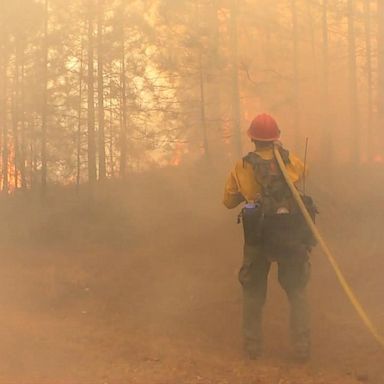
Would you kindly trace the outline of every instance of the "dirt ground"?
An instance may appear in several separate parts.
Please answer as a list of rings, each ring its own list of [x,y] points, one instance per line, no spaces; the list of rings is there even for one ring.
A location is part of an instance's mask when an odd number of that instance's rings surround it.
[[[243,356],[241,346],[241,290],[236,278],[241,262],[242,235],[240,226],[236,226],[236,212],[223,210],[219,196],[216,202],[190,203],[184,210],[172,209],[168,203],[148,226],[143,226],[134,245],[111,248],[107,246],[72,246],[63,239],[61,245],[27,247],[23,245],[2,246],[0,268],[1,325],[0,330],[0,383],[131,384],[186,384],[190,383],[215,384],[323,384],[384,383],[384,354],[361,324],[341,290],[324,256],[317,249],[312,255],[312,280],[309,290],[312,308],[313,354],[310,363],[298,364],[291,361],[288,334],[288,306],[283,293],[276,282],[276,269],[271,271],[267,306],[265,310],[265,356],[258,361],[249,361]],[[380,214],[362,220],[356,211],[351,219],[341,206],[339,213],[332,205],[324,204],[319,226],[324,230],[348,278],[382,333],[384,329],[383,287],[382,272],[384,267],[383,248],[380,244]],[[142,203],[134,215],[139,225],[148,212],[148,205]]]

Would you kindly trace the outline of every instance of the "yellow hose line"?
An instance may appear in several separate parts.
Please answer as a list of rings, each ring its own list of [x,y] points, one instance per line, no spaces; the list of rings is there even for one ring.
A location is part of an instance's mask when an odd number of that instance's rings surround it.
[[[377,342],[384,348],[384,338],[380,334],[370,319],[368,315],[354,293],[343,274],[338,264],[313,221],[304,204],[298,191],[291,180],[286,170],[285,165],[280,154],[277,143],[274,147],[274,151],[275,157],[286,181],[299,208],[305,219],[308,226],[324,252],[332,266],[335,272],[339,282],[353,306],[363,322]]]

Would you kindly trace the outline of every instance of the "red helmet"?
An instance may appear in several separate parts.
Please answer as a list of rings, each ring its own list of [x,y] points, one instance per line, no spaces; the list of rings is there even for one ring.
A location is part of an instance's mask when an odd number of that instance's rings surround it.
[[[264,113],[255,117],[250,126],[247,132],[248,136],[253,140],[262,141],[272,141],[280,139],[280,131],[277,123],[273,117],[269,115]]]

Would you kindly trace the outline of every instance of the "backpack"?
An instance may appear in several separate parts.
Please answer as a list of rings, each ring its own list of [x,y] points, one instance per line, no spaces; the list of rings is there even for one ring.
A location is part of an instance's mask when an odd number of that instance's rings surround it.
[[[290,211],[298,209],[295,205],[291,193],[279,168],[277,161],[274,157],[269,160],[265,160],[255,152],[251,152],[243,158],[243,163],[247,162],[252,166],[255,178],[262,189],[261,197],[264,215],[274,215],[280,207],[285,207]],[[288,150],[283,149],[279,149],[283,160],[286,165],[290,163]]]
[[[260,201],[251,212],[249,205],[244,206],[241,214],[243,223],[245,239],[246,244],[251,245],[262,245],[268,252],[275,253],[285,252],[295,249],[299,246],[303,245],[310,248],[316,244],[315,240],[312,235],[297,205],[292,196],[287,184],[275,158],[268,160],[263,159],[255,152],[251,152],[242,160],[252,165],[255,179],[261,186],[262,192]],[[314,221],[318,211],[311,197],[307,196],[302,196],[303,201]],[[280,152],[283,160],[286,165],[290,163],[288,150],[281,148]],[[277,213],[280,208],[285,208],[286,213]]]

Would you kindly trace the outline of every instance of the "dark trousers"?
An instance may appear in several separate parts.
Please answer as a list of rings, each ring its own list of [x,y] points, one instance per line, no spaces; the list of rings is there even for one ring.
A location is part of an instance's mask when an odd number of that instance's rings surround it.
[[[254,246],[244,245],[244,260],[243,265],[239,273],[239,279],[243,289],[243,329],[245,348],[249,351],[259,352],[262,347],[262,311],[266,299],[268,275],[271,265],[271,260],[276,260],[278,264],[278,279],[281,286],[286,292],[290,305],[290,327],[293,346],[297,349],[309,349],[310,345],[310,335],[309,312],[306,291],[306,287],[309,279],[310,269],[308,254],[304,246],[289,250],[284,254],[278,256],[269,254],[259,246]]]

